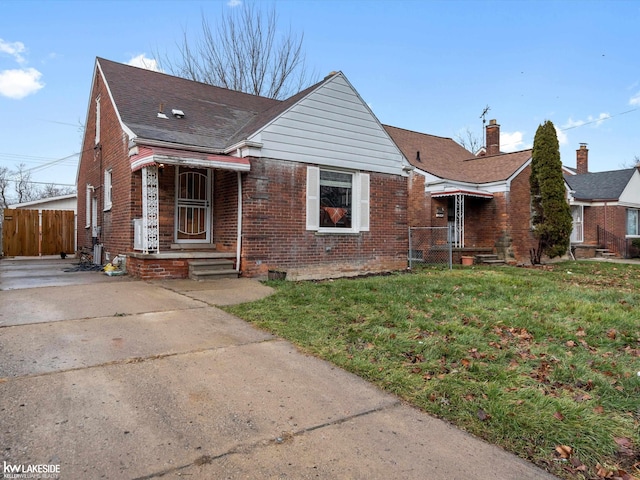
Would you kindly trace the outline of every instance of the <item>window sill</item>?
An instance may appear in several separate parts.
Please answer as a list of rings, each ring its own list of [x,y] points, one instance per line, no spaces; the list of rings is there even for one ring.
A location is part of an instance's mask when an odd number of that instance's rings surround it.
[[[360,235],[361,232],[350,229],[320,229],[315,231],[315,234],[321,236],[349,235],[350,236]]]

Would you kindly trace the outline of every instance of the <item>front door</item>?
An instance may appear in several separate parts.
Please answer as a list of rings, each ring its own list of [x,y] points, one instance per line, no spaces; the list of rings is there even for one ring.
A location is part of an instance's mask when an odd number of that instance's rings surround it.
[[[186,168],[181,167],[176,169],[176,190],[175,239],[177,243],[210,243],[211,217],[211,170]]]

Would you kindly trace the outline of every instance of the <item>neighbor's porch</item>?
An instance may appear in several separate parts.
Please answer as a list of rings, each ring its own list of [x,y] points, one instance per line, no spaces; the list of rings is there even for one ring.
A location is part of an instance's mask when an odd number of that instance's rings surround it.
[[[431,196],[433,200],[435,222],[449,226],[451,233],[454,263],[459,263],[461,256],[471,256],[492,254],[496,252],[496,211],[492,193],[480,190],[463,189],[453,189],[436,192],[432,192]]]

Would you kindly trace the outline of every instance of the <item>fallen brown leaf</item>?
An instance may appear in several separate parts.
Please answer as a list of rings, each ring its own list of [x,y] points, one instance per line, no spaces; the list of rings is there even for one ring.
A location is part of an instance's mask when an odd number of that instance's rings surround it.
[[[560,421],[564,420],[564,417],[562,413],[558,411],[553,414],[553,417]]]
[[[614,473],[610,470],[603,467],[600,463],[596,463],[596,475],[601,478],[611,478],[612,474]]]
[[[560,446],[556,446],[555,450],[560,457],[566,459],[570,457],[572,455],[573,451],[572,447],[565,445],[558,445]]]
[[[577,395],[574,397],[574,401],[579,402],[581,402],[589,400],[592,398],[590,395],[585,393],[586,394],[581,394]]]

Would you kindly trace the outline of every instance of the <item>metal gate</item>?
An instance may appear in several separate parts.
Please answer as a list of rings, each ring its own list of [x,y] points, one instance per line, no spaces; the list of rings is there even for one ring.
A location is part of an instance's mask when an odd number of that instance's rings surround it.
[[[2,248],[5,256],[25,256],[54,255],[64,252],[70,254],[75,253],[75,212],[68,210],[45,210],[41,211],[25,209],[5,209],[2,233]]]
[[[452,266],[452,229],[449,227],[409,227],[409,249],[408,256],[409,268],[413,268],[417,264],[436,264],[447,265],[451,270]]]

